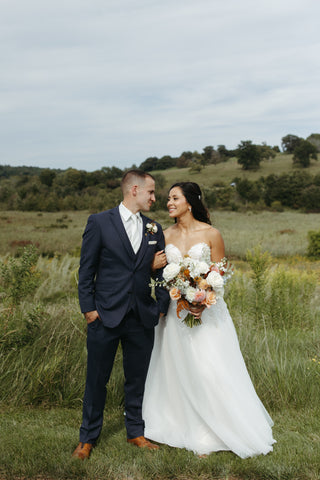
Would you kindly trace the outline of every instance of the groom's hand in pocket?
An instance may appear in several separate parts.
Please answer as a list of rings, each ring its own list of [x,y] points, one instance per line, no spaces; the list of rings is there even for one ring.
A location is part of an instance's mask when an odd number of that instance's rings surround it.
[[[99,311],[93,310],[95,311],[92,311],[84,313],[85,318],[87,322],[87,324],[89,324],[93,322],[97,319],[99,318],[100,319],[98,312]]]

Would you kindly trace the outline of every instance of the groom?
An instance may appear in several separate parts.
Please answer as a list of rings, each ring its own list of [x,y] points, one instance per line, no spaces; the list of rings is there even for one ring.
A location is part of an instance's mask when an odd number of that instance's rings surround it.
[[[125,381],[125,422],[127,433],[127,441],[139,447],[154,449],[159,448],[144,437],[144,422],[142,418],[142,404],[145,382],[154,340],[154,328],[160,316],[166,313],[169,301],[168,293],[162,288],[156,287],[156,301],[152,298],[150,289],[151,265],[155,252],[164,249],[164,238],[161,226],[140,214],[140,210],[147,212],[155,201],[155,180],[150,174],[137,170],[130,170],[123,176],[121,184],[123,200],[119,206],[110,210],[90,216],[83,236],[78,285],[80,306],[87,322],[87,375],[83,406],[83,417],[80,429],[80,442],[72,456],[82,459],[88,458],[101,432],[106,396],[106,385],[110,376],[119,342],[122,346]]]

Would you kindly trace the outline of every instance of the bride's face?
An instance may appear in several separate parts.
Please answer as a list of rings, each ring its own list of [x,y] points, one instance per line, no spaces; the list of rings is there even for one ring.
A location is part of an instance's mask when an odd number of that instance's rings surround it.
[[[169,216],[172,218],[180,217],[189,211],[190,204],[187,201],[180,187],[175,187],[170,190],[168,197],[167,206],[169,212]]]

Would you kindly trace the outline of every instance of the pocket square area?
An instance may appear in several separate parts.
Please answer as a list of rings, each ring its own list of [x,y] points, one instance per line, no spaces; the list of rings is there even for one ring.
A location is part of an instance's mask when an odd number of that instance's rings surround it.
[[[148,241],[148,244],[151,245],[155,244],[158,242],[155,240],[153,241]]]

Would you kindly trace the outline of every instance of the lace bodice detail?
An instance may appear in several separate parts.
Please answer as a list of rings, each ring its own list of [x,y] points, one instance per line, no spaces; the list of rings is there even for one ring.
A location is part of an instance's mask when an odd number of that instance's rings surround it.
[[[187,253],[188,256],[195,260],[200,260],[210,264],[211,254],[209,245],[204,242],[200,242],[192,246]],[[180,260],[182,260],[183,256],[178,247],[172,244],[168,244],[165,249],[166,254],[168,263],[179,263]]]

